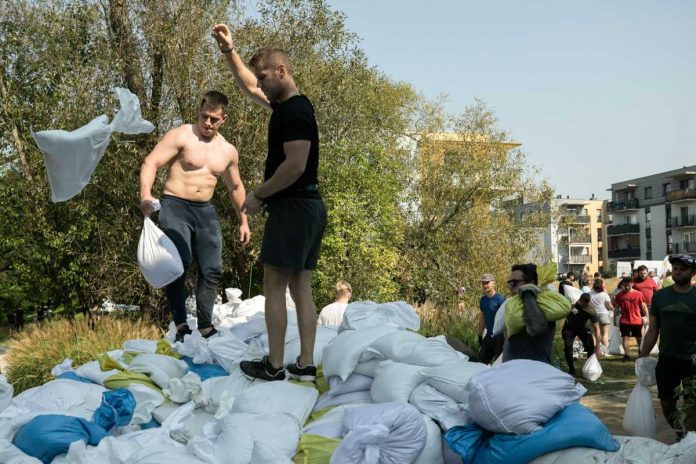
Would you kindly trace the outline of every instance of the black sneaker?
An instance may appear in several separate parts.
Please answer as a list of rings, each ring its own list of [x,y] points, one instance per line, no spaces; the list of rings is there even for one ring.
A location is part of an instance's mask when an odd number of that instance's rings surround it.
[[[293,379],[297,379],[301,381],[305,381],[312,382],[316,381],[316,366],[311,365],[303,367],[299,365],[299,356],[295,363],[287,366],[286,368],[289,378]]]
[[[240,364],[240,368],[243,374],[251,380],[258,379],[269,381],[285,380],[285,369],[282,367],[277,369],[273,367],[268,359],[268,356],[264,356],[261,360],[243,361]]]
[[[178,328],[176,334],[175,338],[175,342],[183,342],[185,334],[186,335],[190,335],[192,334],[192,330],[190,329],[188,325],[185,325],[180,328]]]
[[[202,335],[203,338],[208,339],[212,337],[217,334],[218,334],[218,331],[213,327],[211,331],[204,335]]]

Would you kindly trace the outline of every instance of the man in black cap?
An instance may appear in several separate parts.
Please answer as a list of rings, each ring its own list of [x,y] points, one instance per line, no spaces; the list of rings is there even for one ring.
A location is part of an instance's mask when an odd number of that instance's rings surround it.
[[[691,282],[696,275],[696,260],[689,255],[677,254],[669,257],[672,268],[673,285],[655,292],[649,314],[649,327],[640,350],[640,357],[649,356],[659,336],[659,356],[656,372],[658,394],[664,414],[668,422],[673,428],[677,427],[676,419],[678,414],[677,407],[676,389],[683,383],[696,376],[696,367],[693,362],[696,355],[696,289]],[[685,428],[696,431],[695,415],[687,410]],[[693,404],[693,393],[685,387],[684,394],[686,404]],[[678,440],[682,438],[684,432],[680,430],[676,432]]]

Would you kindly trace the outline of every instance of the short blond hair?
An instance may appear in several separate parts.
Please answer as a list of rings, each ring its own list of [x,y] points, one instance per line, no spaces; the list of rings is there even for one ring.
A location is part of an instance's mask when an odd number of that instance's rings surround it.
[[[352,293],[352,288],[351,286],[348,282],[340,280],[336,284],[335,290],[336,298],[340,298],[344,296],[348,293]]]
[[[250,67],[255,70],[263,70],[283,64],[291,76],[294,74],[294,70],[291,64],[288,56],[286,52],[279,48],[269,47],[265,47],[258,50],[252,57],[249,62]]]

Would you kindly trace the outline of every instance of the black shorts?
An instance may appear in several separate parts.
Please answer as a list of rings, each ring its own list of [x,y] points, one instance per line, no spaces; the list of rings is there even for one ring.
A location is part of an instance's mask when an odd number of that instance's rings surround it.
[[[642,338],[642,324],[633,325],[635,324],[626,324],[620,323],[620,333],[622,337],[631,337]]]
[[[686,360],[670,358],[664,358],[660,356],[656,368],[656,377],[658,392],[658,398],[667,400],[670,399],[675,399],[675,390],[682,382],[688,378],[696,375],[696,367],[691,360]]]
[[[268,216],[265,227],[260,259],[263,264],[293,271],[315,270],[318,262],[321,241],[327,224],[327,216],[323,201],[318,196],[314,198],[306,198],[286,197],[271,200],[266,206]]]

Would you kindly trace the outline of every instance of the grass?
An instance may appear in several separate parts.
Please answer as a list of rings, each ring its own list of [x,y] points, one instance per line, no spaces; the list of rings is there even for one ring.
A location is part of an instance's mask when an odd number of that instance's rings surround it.
[[[449,335],[457,338],[475,351],[478,351],[478,318],[479,308],[474,309],[463,307],[439,308],[427,301],[424,305],[414,307],[421,320],[421,325],[419,333],[425,336]]]
[[[66,358],[72,359],[75,367],[95,359],[98,353],[121,348],[123,341],[130,339],[157,339],[163,336],[161,329],[144,321],[103,317],[96,322],[96,327],[90,328],[89,322],[82,317],[76,317],[74,322],[67,320],[57,320],[40,325],[34,324],[14,336],[8,343],[8,349],[6,357],[7,367],[5,374],[17,393],[52,380],[51,369]]]

